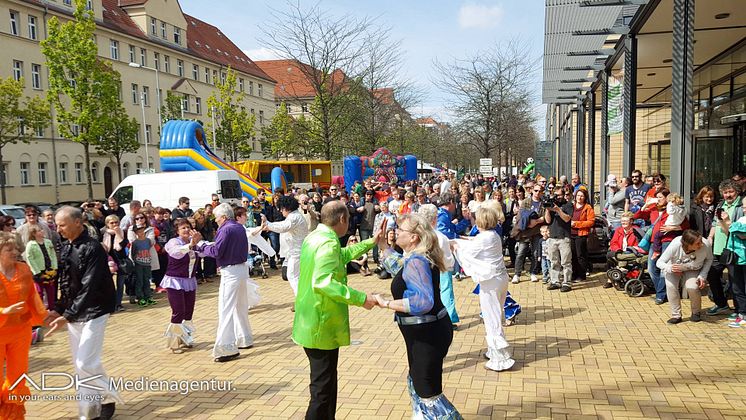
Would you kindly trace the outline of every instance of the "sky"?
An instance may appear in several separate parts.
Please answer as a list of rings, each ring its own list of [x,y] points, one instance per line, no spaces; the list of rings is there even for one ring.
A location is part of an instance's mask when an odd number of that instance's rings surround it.
[[[543,126],[544,108],[541,104],[541,57],[543,53],[544,0],[486,0],[474,1],[452,0],[331,0],[309,1],[301,0],[301,5],[310,7],[315,5],[335,16],[374,17],[379,25],[391,28],[391,39],[401,40],[404,59],[402,71],[405,79],[414,82],[424,93],[424,99],[410,111],[415,116],[431,116],[442,121],[452,120],[452,116],[448,112],[449,97],[436,86],[437,74],[433,65],[434,61],[446,62],[471,56],[492,47],[498,43],[518,38],[527,43],[536,64],[534,98],[537,127]],[[234,0],[206,1],[202,0],[180,0],[180,4],[184,12],[218,27],[253,60],[259,60],[276,58],[273,53],[260,43],[263,25],[272,20],[272,8],[281,10],[288,6],[284,0],[255,0],[250,2]]]

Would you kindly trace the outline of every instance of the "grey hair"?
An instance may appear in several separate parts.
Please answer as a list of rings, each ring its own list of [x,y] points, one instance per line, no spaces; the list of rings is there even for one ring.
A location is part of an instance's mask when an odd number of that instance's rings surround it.
[[[223,216],[230,220],[234,220],[234,213],[232,207],[227,203],[222,203],[213,209],[213,213],[216,219],[219,217]]]
[[[422,204],[416,213],[420,214],[428,221],[432,224],[435,224],[437,221],[437,215],[438,211],[436,206],[432,204]]]
[[[83,222],[83,214],[81,208],[66,205],[61,207],[56,211],[55,215],[62,215],[68,218],[73,221],[78,220]]]

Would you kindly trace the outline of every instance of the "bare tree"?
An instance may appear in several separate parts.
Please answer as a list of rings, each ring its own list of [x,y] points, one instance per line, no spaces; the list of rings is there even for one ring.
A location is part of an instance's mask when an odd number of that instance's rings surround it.
[[[274,9],[272,13],[272,21],[264,28],[261,43],[280,52],[282,56],[295,61],[297,70],[301,72],[313,88],[315,96],[314,104],[308,109],[316,123],[307,125],[309,141],[314,143],[320,155],[330,159],[338,155],[341,141],[352,122],[345,110],[351,98],[347,94],[350,79],[354,79],[362,73],[360,57],[365,56],[366,44],[369,38],[368,31],[371,27],[371,20],[367,17],[359,18],[346,15],[339,17],[332,16],[327,12],[319,9],[318,5],[305,9],[301,7],[300,1],[288,2],[287,10]]]
[[[489,158],[500,157],[510,153],[513,148],[518,148],[521,142],[527,140],[525,134],[535,120],[531,107],[530,83],[539,59],[531,60],[527,44],[514,40],[504,44],[498,44],[492,49],[465,59],[459,59],[447,64],[436,62],[435,66],[439,74],[437,84],[454,98],[451,107],[456,115],[455,127],[464,142],[476,150],[480,157]]]

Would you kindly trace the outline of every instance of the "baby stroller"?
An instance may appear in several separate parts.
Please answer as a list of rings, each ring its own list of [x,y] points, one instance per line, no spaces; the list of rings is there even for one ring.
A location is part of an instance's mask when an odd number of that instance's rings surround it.
[[[617,290],[622,290],[630,296],[635,297],[639,297],[648,292],[654,290],[654,286],[650,277],[645,270],[649,257],[633,248],[631,252],[620,252],[616,254],[615,258],[617,266],[612,268],[607,271],[607,277],[613,284]]]
[[[250,276],[255,278],[261,274],[261,278],[266,279],[268,276],[266,268],[264,264],[265,260],[264,255],[260,252],[256,246],[251,246],[249,250],[248,261],[250,268]]]

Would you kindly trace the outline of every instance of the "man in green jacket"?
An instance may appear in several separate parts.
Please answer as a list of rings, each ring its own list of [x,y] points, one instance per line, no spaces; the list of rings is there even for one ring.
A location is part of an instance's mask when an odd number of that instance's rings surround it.
[[[341,248],[339,238],[347,233],[349,213],[343,202],[331,200],[321,208],[321,222],[316,229],[307,236],[302,244],[300,262],[300,276],[297,293],[292,338],[298,345],[303,346],[310,363],[310,387],[311,398],[305,419],[335,419],[337,388],[337,370],[339,347],[350,345],[350,335],[348,305],[361,306],[368,310],[375,306],[376,300],[371,296],[347,286],[346,264],[372,249],[380,235],[349,247]]]

